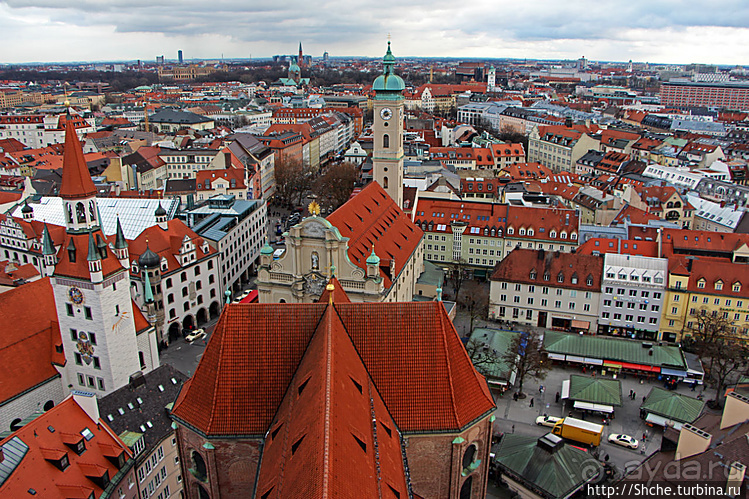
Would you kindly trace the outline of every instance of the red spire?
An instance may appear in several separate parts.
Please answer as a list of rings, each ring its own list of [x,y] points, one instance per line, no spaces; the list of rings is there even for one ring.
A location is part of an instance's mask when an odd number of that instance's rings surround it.
[[[80,142],[75,131],[74,120],[67,119],[63,162],[62,183],[59,194],[63,198],[70,199],[90,197],[96,194],[96,189],[90,175],[84,156]]]

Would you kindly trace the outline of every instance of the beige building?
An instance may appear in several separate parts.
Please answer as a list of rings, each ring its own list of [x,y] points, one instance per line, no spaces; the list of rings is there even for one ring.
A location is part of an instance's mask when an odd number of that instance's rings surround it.
[[[538,162],[551,168],[555,173],[562,172],[574,172],[577,161],[590,150],[599,150],[599,142],[588,135],[588,130],[582,126],[576,126],[572,128],[561,125],[553,126],[539,126],[533,129],[529,137],[528,162]]]
[[[305,218],[285,234],[286,247],[274,251],[268,244],[261,251],[261,264],[258,270],[258,286],[260,303],[303,303],[314,302],[320,297],[331,274],[335,275],[352,301],[360,302],[397,301],[411,301],[417,292],[417,281],[424,271],[423,232],[401,211],[376,182],[373,182],[326,219],[315,215]],[[423,296],[426,288],[420,287]]]

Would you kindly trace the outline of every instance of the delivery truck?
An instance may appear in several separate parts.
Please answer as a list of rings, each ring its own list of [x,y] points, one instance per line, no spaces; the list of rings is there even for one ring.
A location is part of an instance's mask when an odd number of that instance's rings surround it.
[[[599,446],[603,431],[603,425],[597,424],[582,420],[577,419],[570,417],[566,417],[553,426],[552,433],[569,440],[592,446]]]

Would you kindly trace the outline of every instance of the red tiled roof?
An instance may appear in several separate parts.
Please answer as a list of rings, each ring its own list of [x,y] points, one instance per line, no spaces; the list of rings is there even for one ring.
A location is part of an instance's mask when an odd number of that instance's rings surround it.
[[[6,139],[0,139],[0,150],[7,152],[14,152],[21,151],[28,148],[26,145],[14,138],[10,138]]]
[[[89,244],[89,233],[83,234],[66,234],[61,246],[58,251],[58,263],[55,267],[54,275],[83,278],[89,280],[91,276],[87,259]],[[112,251],[108,244],[105,246],[106,258],[101,258],[101,265],[102,273],[105,278],[124,269]],[[67,249],[72,240],[76,250],[75,261],[71,261],[69,253]],[[97,230],[92,233],[96,243],[99,236],[104,242],[108,241],[101,230]]]
[[[328,306],[311,339],[270,427],[271,437],[265,439],[262,464],[258,473],[257,490],[267,498],[304,497],[377,497],[380,488],[389,485],[404,497],[408,494],[402,450],[396,426],[334,308]]]
[[[216,253],[215,249],[208,247],[207,252],[203,252],[203,244],[204,240],[188,227],[185,223],[178,219],[172,219],[167,222],[167,230],[162,229],[158,224],[146,229],[134,240],[128,240],[130,261],[135,260],[145,251],[147,246],[161,258],[166,258],[168,270],[161,272],[165,274],[179,269],[183,267],[176,257],[179,253],[185,237],[189,237],[191,241],[195,246],[196,260],[200,260],[206,256]],[[110,236],[113,241],[114,235]]]
[[[687,288],[690,293],[708,293],[740,298],[749,298],[749,266],[742,264],[738,264],[718,258],[701,258],[693,260]],[[738,293],[733,291],[734,284],[740,284]],[[704,283],[700,288],[700,281]],[[722,289],[717,289],[722,285]]]
[[[424,234],[395,203],[376,181],[371,183],[325,219],[337,228],[342,236],[350,239],[348,243],[348,256],[352,263],[366,270],[366,259],[371,253],[373,245],[381,265],[381,275],[385,281],[385,287],[389,288],[394,278],[399,275],[417,247]],[[391,260],[395,261],[395,271],[391,276],[389,268]]]
[[[134,321],[135,329],[136,333],[142,331],[151,327],[151,325],[133,300],[132,305],[134,317]]]
[[[65,364],[54,296],[49,277],[28,283],[0,294],[0,322],[3,326],[3,333],[0,340],[0,377],[3,381],[0,385],[0,403],[60,374],[53,364],[61,366]]]
[[[474,369],[441,302],[386,303],[334,303],[333,307],[396,424],[404,432],[451,431],[463,428],[493,409],[494,404],[485,381]],[[184,386],[172,414],[207,435],[266,435],[287,391],[298,389],[290,383],[329,304],[312,304],[231,304],[226,307],[189,385]]]
[[[515,248],[498,264],[491,276],[491,281],[504,281],[533,284],[540,284],[557,287],[590,291],[600,291],[601,279],[603,271],[603,257],[584,254],[560,252]],[[588,277],[592,277],[592,285],[587,284]],[[544,279],[545,272],[549,274],[549,280]],[[560,274],[564,281],[558,281]],[[530,277],[535,270],[535,278]],[[571,281],[576,277],[576,285]]]
[[[10,203],[15,202],[20,200],[23,194],[22,192],[0,191],[0,204]]]
[[[514,180],[543,179],[549,178],[552,174],[552,170],[538,162],[534,162],[532,163],[517,163],[503,167],[500,174],[504,174]]]
[[[654,257],[658,257],[658,245],[656,241],[630,240],[623,240],[607,238],[593,238],[588,240],[576,249],[577,254],[591,255],[595,252],[602,254],[610,253],[617,254],[639,255],[643,256]]]
[[[495,158],[519,156],[524,157],[525,154],[523,144],[521,143],[505,143],[503,144],[492,144],[491,149]]]
[[[96,189],[90,175],[83,153],[82,148],[74,127],[72,120],[68,120],[66,125],[65,146],[63,161],[63,168],[61,185],[59,193],[60,197],[67,199],[88,197],[96,194]]]
[[[229,168],[230,169],[212,170],[204,170],[196,172],[196,189],[199,191],[213,190],[213,182],[220,178],[226,179],[229,183],[229,189],[246,189],[244,182],[244,175],[245,173],[243,169]],[[231,180],[235,181],[235,185],[231,185]],[[206,189],[206,181],[208,181],[208,186]]]
[[[102,419],[95,421],[70,397],[41,415],[5,439],[3,443],[16,436],[29,447],[27,453],[0,488],[0,494],[4,497],[23,497],[29,495],[28,490],[32,488],[42,497],[88,498],[92,493],[98,498],[104,491],[89,476],[101,476],[106,470],[111,481],[119,470],[102,451],[99,443],[119,447],[128,459],[133,455]],[[62,433],[71,433],[79,435],[86,427],[91,433],[93,438],[85,441],[86,450],[80,456],[63,442]],[[66,454],[70,464],[65,470],[61,470],[45,458],[55,459]]]
[[[17,280],[28,280],[40,276],[40,274],[36,267],[32,264],[16,265],[15,263],[8,261],[0,261],[0,285],[13,286]]]
[[[724,253],[727,255],[744,245],[749,245],[749,234],[729,233],[718,233],[710,231],[705,231],[685,229],[663,229],[663,239],[664,253],[668,247],[673,251],[688,254],[693,250],[719,252]]]
[[[612,224],[623,224],[627,219],[630,223],[639,224],[646,224],[650,221],[656,220],[660,220],[660,217],[647,212],[628,204],[621,209],[612,222]]]

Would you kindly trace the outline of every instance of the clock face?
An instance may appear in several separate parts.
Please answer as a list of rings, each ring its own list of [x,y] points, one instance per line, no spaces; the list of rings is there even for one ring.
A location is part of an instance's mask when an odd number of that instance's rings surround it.
[[[77,305],[82,304],[84,300],[84,296],[82,292],[79,288],[75,287],[69,287],[69,298],[71,302]]]
[[[381,109],[380,116],[381,114],[382,119],[387,120],[391,118],[393,114],[392,110],[386,107]]]

